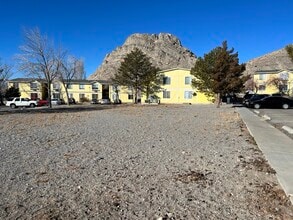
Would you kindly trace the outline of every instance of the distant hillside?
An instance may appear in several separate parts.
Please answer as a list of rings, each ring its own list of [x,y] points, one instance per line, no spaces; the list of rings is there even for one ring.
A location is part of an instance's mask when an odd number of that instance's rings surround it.
[[[263,70],[261,71],[272,70],[273,70],[293,69],[293,64],[289,57],[287,52],[285,48],[281,49],[273,52],[257,58],[250,60],[246,65],[246,71],[244,71],[248,74],[252,74],[258,71]]]
[[[91,76],[89,76],[89,79],[110,79],[118,69],[125,56],[129,53],[135,48],[138,48],[150,57],[152,64],[156,66],[161,69],[178,68],[176,67],[185,68],[192,68],[196,60],[196,56],[188,49],[183,47],[179,39],[173,35],[169,34],[161,33],[159,34],[134,34],[128,37],[124,44],[113,51],[105,57],[103,62]]]

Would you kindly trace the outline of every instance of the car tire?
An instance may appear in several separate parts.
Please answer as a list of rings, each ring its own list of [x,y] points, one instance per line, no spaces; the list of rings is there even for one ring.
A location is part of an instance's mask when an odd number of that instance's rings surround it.
[[[288,109],[289,107],[290,106],[286,103],[285,102],[282,106],[283,109]]]
[[[256,103],[255,105],[254,103],[254,108],[257,109],[261,108],[260,107],[260,104]]]
[[[17,108],[16,107],[16,105],[14,104],[12,104],[9,106],[13,109]]]
[[[35,104],[31,103],[30,106],[32,108],[36,107],[35,106]]]

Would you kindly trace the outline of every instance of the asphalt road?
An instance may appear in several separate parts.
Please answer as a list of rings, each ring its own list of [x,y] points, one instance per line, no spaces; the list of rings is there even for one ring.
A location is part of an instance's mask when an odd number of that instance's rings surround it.
[[[256,110],[254,109],[250,109],[254,112],[259,112],[259,115],[262,116],[267,116],[271,119],[267,121],[274,126],[279,129],[283,132],[288,136],[293,139],[293,134],[289,134],[282,129],[283,126],[288,126],[288,127],[293,129],[293,108],[285,110],[283,109],[260,109]]]
[[[289,109],[285,110],[281,109],[260,109],[260,113],[263,115],[265,114],[269,116],[270,117],[272,122],[275,123],[284,124],[292,128],[293,128],[293,109]]]

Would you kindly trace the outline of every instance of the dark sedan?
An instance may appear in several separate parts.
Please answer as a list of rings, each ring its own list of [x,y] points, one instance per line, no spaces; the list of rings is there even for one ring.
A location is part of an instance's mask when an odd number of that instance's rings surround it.
[[[246,106],[250,106],[251,104],[252,103],[256,101],[264,98],[270,96],[269,94],[254,94],[248,99],[244,100],[244,105]]]
[[[293,107],[293,99],[288,97],[280,96],[268,96],[270,97],[262,98],[264,99],[254,101],[250,103],[249,107],[252,107],[256,109],[263,108],[278,108],[287,109]]]

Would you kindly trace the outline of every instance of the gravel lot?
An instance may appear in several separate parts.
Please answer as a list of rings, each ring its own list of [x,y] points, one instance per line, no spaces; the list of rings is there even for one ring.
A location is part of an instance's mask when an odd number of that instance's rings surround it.
[[[293,208],[277,181],[274,170],[269,167],[263,156],[248,133],[237,113],[231,106],[224,105],[220,108],[210,105],[172,105],[144,106],[122,105],[113,108],[66,112],[7,113],[0,115],[0,219],[293,219]]]

